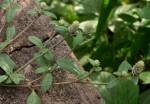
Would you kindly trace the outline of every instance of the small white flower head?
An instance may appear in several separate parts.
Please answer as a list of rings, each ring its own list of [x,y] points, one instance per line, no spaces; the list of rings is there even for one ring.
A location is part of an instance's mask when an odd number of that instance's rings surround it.
[[[84,31],[83,29],[84,33],[89,35],[93,33],[94,32],[94,28],[92,24],[88,23],[84,26]]]
[[[70,25],[69,30],[70,33],[75,33],[79,27],[79,22],[77,21],[75,21]]]
[[[59,24],[62,25],[66,24],[65,23],[65,22],[62,18],[60,21],[59,19]]]
[[[79,28],[79,22],[78,21],[74,21],[72,24],[73,27],[75,28]]]
[[[144,63],[141,59],[139,62],[138,60],[137,64],[136,62],[132,69],[132,73],[133,75],[137,75],[143,71],[144,69],[145,64]]]
[[[44,2],[41,2],[40,5],[42,8],[46,7],[48,5]]]
[[[42,9],[43,7],[44,11],[45,9],[48,10],[50,9],[50,5],[51,1],[46,1],[42,2],[41,0],[41,3],[39,2]]]
[[[95,60],[93,66],[97,67],[101,65],[100,64],[99,60]]]

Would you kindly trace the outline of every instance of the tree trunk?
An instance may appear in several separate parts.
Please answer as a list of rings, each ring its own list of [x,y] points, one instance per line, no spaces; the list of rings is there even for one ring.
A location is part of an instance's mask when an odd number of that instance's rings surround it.
[[[35,90],[42,100],[42,104],[104,104],[104,103],[99,94],[92,85],[93,84],[75,83],[70,83],[72,84],[59,85],[55,85],[50,88],[50,90],[43,94],[41,90],[38,86]],[[11,45],[7,46],[5,50],[3,51],[5,52],[11,57],[16,64],[18,68],[26,63],[32,58],[34,53],[38,51],[37,47],[36,47],[30,43],[27,39],[28,36],[33,35],[38,37],[44,42],[46,42],[48,38],[47,34],[52,31],[52,26],[49,25],[49,18],[45,16],[42,16],[28,29],[15,41]],[[7,87],[1,86],[0,89],[0,104],[26,104],[27,97],[30,95],[31,91],[26,87]],[[39,6],[33,1],[35,0],[15,0],[15,3],[19,4],[22,7],[17,12],[16,16],[13,21],[14,26],[15,24],[16,30],[16,34],[20,33],[23,29],[29,25],[33,20],[37,18],[37,16],[31,16],[26,14],[27,10],[30,9],[39,9]],[[60,69],[60,70],[55,71],[52,73],[54,78],[54,82],[57,82],[72,81],[76,79],[74,75]],[[41,76],[42,75],[36,75],[34,72],[35,69],[39,67],[39,65],[35,62],[25,67],[21,72],[25,74],[25,75],[29,80],[33,80]],[[52,50],[55,56],[55,58],[58,58],[63,56],[67,54],[70,50],[70,49],[65,41]],[[0,28],[5,24],[5,20],[4,13],[5,15],[5,10],[1,9],[0,10]],[[59,42],[62,38],[59,34],[48,44],[48,48],[49,47]],[[0,40],[1,42],[5,40],[5,33],[7,25],[8,24],[6,24],[1,34],[0,35]],[[83,70],[83,68],[79,65],[78,61],[73,53],[71,53],[69,57],[71,59]],[[86,79],[83,81],[87,81],[90,79]],[[35,84],[40,84],[40,82],[39,82]]]

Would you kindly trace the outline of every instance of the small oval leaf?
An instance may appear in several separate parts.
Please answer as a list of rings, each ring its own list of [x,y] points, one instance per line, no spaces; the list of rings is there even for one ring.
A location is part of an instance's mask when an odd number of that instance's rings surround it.
[[[15,27],[11,24],[10,24],[7,29],[6,32],[7,39],[8,41],[12,39],[13,39],[13,38],[15,34]]]
[[[81,80],[82,79],[86,78],[89,74],[89,72],[85,71],[81,73],[77,76],[77,79]]]
[[[21,83],[19,82],[25,79],[25,76],[22,74],[11,74],[10,77],[12,81],[16,84],[17,84]]]
[[[30,41],[38,47],[41,48],[43,47],[43,44],[41,40],[35,36],[29,36],[28,39]]]
[[[7,79],[9,77],[6,75],[0,75],[0,83],[1,83]]]
[[[27,14],[38,14],[40,13],[36,10],[32,9],[30,10],[29,11],[28,9]]]
[[[5,42],[0,43],[0,49],[2,49],[6,47],[9,43],[9,41],[5,41]]]
[[[43,78],[42,83],[42,91],[44,92],[48,91],[52,84],[52,74],[51,73],[47,73]]]
[[[57,16],[53,13],[48,11],[44,11],[43,14],[52,18],[57,19]]]
[[[102,67],[94,67],[94,71],[98,72],[102,70]]]
[[[6,84],[12,84],[13,82],[9,76],[3,83]]]
[[[94,66],[95,62],[93,59],[89,58],[88,60],[90,63],[90,64]]]
[[[27,100],[27,104],[42,104],[42,103],[39,97],[35,92],[36,91],[32,91],[32,93],[30,95]]]
[[[2,3],[1,5],[0,3],[0,7],[3,8],[8,8],[9,7],[9,3]]]
[[[14,17],[16,13],[16,9],[10,8],[12,7],[9,7],[6,12],[5,16],[7,24],[8,23],[10,23]]]
[[[119,65],[118,72],[128,72],[128,70],[132,69],[132,67],[126,60],[124,61]]]
[[[73,45],[74,47],[80,44],[82,43],[80,42],[82,42],[84,38],[81,32],[79,32],[77,36],[74,38]]]
[[[59,32],[63,37],[66,37],[69,33],[68,29],[66,27],[62,26],[55,26],[55,30]]]
[[[40,53],[36,53],[35,52],[34,57],[39,64],[43,67],[51,67],[50,61],[48,60],[43,56],[42,57]]]
[[[5,66],[8,68],[8,72],[13,72],[13,69],[17,67],[16,66],[15,64],[11,59],[6,53],[2,53],[0,56],[0,62],[4,63],[4,67]],[[5,72],[6,72],[6,71],[5,70]]]
[[[147,71],[140,73],[139,78],[142,80],[144,84],[149,84],[150,82],[150,71]]]
[[[10,68],[7,63],[3,62],[0,62],[0,67],[8,74],[12,73],[11,72]]]
[[[80,72],[80,70],[78,66],[70,60],[66,58],[61,58],[56,61],[56,62],[61,68],[70,72],[74,74],[77,74],[77,76]]]
[[[48,71],[48,69],[44,67],[41,67],[37,68],[35,72],[36,74],[41,73]]]

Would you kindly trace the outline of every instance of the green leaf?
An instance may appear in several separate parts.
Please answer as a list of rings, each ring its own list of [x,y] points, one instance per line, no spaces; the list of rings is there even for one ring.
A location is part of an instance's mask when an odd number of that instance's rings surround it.
[[[41,67],[37,68],[35,72],[36,74],[41,73],[48,71],[48,68],[44,67]]]
[[[2,49],[6,47],[9,43],[9,41],[5,41],[5,42],[0,43],[0,49]]]
[[[81,80],[82,79],[86,78],[89,74],[89,72],[85,71],[83,72],[78,74],[77,79]]]
[[[43,48],[41,51],[42,51],[42,53],[45,53],[43,56],[46,60],[49,61],[49,62],[52,61],[54,59],[53,53],[50,50],[48,52],[46,52],[48,49],[47,48]],[[46,53],[45,53],[46,52]]]
[[[35,52],[34,57],[39,64],[43,67],[51,67],[51,64],[49,60],[47,60],[43,55],[42,57],[40,53],[36,53]]]
[[[6,84],[12,84],[13,82],[9,76],[3,83]]]
[[[7,79],[9,77],[6,75],[0,75],[0,83],[1,83]]]
[[[3,8],[8,8],[9,7],[9,3],[2,3],[1,5],[0,3],[0,7]]]
[[[139,4],[140,3],[131,3],[133,4],[123,5],[122,5],[117,8],[116,7],[115,14],[127,13],[131,13],[129,12],[136,8]]]
[[[8,74],[12,73],[11,72],[10,68],[7,63],[3,62],[0,62],[0,67]]]
[[[32,9],[30,10],[29,11],[28,9],[27,14],[31,14],[29,15],[34,14],[38,14],[40,13],[36,10]]]
[[[117,76],[121,76],[122,74],[122,72],[114,72],[113,74]]]
[[[73,42],[73,47],[74,47],[78,45],[82,43],[80,42],[82,42],[84,38],[81,32],[80,31],[74,39]]]
[[[80,70],[78,66],[70,60],[66,58],[61,58],[57,60],[56,61],[56,62],[58,65],[59,66],[63,69],[70,72],[74,74],[77,74],[77,76],[80,72]]]
[[[92,66],[93,64],[94,66],[95,62],[93,59],[89,58],[88,60]]]
[[[139,104],[149,104],[150,100],[150,89],[149,89],[145,91],[140,95],[139,100]]]
[[[11,5],[12,9],[16,9],[16,10],[21,8],[21,6],[16,4],[12,4],[14,5]]]
[[[15,28],[11,23],[7,28],[6,32],[7,40],[9,40],[13,39],[13,38],[15,34]]]
[[[139,78],[139,76],[129,76],[129,74],[126,78],[130,80],[135,84],[138,84]]]
[[[3,3],[11,3],[15,0],[3,0]]]
[[[93,67],[94,71],[98,72],[102,70],[102,67],[94,67],[94,69]]]
[[[0,55],[0,62],[2,62],[6,64],[6,67],[7,65],[9,69],[7,69],[11,72],[13,72],[13,69],[17,68],[16,67],[15,63],[13,62],[7,54],[3,53]]]
[[[63,37],[66,37],[69,33],[68,29],[66,27],[62,26],[55,26],[55,30],[59,32]]]
[[[128,14],[122,13],[123,14],[119,14],[118,16],[125,21],[131,24],[137,21],[138,20],[134,17]]]
[[[36,91],[32,91],[32,93],[30,95],[27,100],[27,104],[42,104],[42,103],[39,97],[35,92]]]
[[[14,17],[16,13],[16,9],[10,8],[12,7],[9,7],[6,12],[5,16],[7,24],[8,23],[10,23]]]
[[[52,84],[52,74],[51,73],[47,73],[43,78],[42,83],[42,91],[44,92],[48,91]]]
[[[93,44],[95,45],[97,41],[97,39],[98,41],[101,35],[100,33],[102,33],[104,29],[106,29],[107,24],[109,19],[110,19],[111,16],[114,11],[114,9],[118,2],[118,0],[102,0],[102,3],[100,3],[101,9],[99,11],[100,16],[98,22],[97,29],[96,30],[96,34],[94,38],[94,42],[93,40],[94,43]]]
[[[25,76],[22,74],[11,74],[10,77],[12,81],[16,84],[19,84],[21,82],[19,81],[25,80]]]
[[[59,24],[59,22],[55,20],[51,21],[50,20],[50,24],[55,25],[53,26],[58,26]]]
[[[150,71],[147,71],[140,73],[139,77],[143,82],[143,84],[149,84],[150,82]]]
[[[53,13],[48,11],[44,11],[43,14],[52,18],[57,19],[57,16]]]
[[[118,72],[128,72],[129,69],[132,69],[132,67],[126,60],[124,61],[120,64],[120,65],[118,69]]]
[[[149,12],[150,8],[150,4],[149,4],[147,5],[143,8],[143,9],[138,12],[138,14],[141,18],[150,19],[150,13]]]
[[[123,104],[123,102],[128,102],[128,104],[138,104],[139,98],[139,90],[138,85],[135,85],[131,80],[125,79],[120,79],[119,81],[118,79],[117,85],[113,88],[111,90],[111,96],[112,94],[114,104]]]
[[[29,36],[28,39],[30,41],[37,46],[37,47],[42,48],[44,47],[42,41],[38,38],[35,36]]]
[[[111,80],[107,85],[107,88],[112,88],[116,86],[117,84],[117,79],[115,79]]]

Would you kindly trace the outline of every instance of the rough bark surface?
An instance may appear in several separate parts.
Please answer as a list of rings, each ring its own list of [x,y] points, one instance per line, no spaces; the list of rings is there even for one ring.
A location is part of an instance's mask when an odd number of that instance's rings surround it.
[[[58,85],[52,86],[48,92],[44,93],[43,94],[40,88],[36,88],[36,91],[42,100],[42,104],[104,104],[103,100],[100,97],[99,93],[97,93],[93,86],[90,84],[75,83],[71,84],[63,85]],[[41,16],[28,30],[23,33],[23,35],[12,44],[7,47],[4,51],[9,54],[9,55],[17,65],[17,68],[23,65],[30,60],[35,52],[38,52],[38,49],[27,40],[28,35],[33,35],[38,37],[44,41],[42,42],[47,42],[47,33],[51,31],[51,27],[49,24],[49,18],[44,16]],[[0,87],[0,104],[26,104],[26,100],[28,96],[29,96],[31,92],[28,88],[17,87]],[[18,3],[21,7],[22,8],[17,11],[17,14],[13,22],[16,28],[17,34],[21,31],[36,18],[38,17],[36,16],[31,16],[26,14],[27,9],[39,9],[39,8],[34,1],[35,0],[16,0],[15,3]],[[54,72],[53,71],[54,82],[72,81],[76,79],[74,75],[71,74],[60,69]],[[38,68],[38,64],[35,62],[26,67],[21,72],[25,74],[26,77],[30,80],[32,80],[37,78],[41,75],[36,75],[34,72],[35,69]],[[52,50],[55,55],[56,58],[62,57],[68,53],[70,49],[67,44],[66,42],[62,42],[62,43]],[[4,18],[5,10],[0,9],[0,29],[4,23],[5,19]],[[52,41],[48,46],[49,47],[55,44],[60,41],[62,37],[58,35]],[[82,70],[83,70],[81,66],[79,65],[78,61],[74,55],[73,53],[68,57],[78,64],[81,69]],[[4,28],[4,29],[0,35],[0,42],[4,41],[5,37],[5,32],[6,28]],[[85,79],[86,82],[90,79]]]

